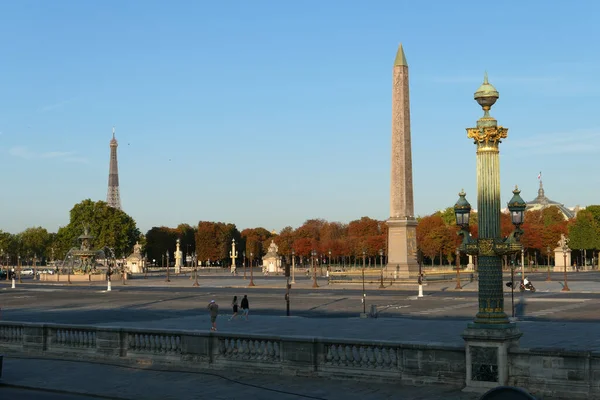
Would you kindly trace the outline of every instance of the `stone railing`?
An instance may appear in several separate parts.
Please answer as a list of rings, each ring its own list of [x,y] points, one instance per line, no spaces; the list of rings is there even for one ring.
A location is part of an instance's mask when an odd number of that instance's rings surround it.
[[[343,339],[277,336],[191,331],[157,330],[69,325],[0,322],[0,354],[25,354],[44,357],[108,362],[112,364],[154,366],[161,368],[190,371],[239,369],[249,372],[376,381],[400,382],[411,385],[423,385],[438,384],[456,387],[464,387],[466,376],[466,356],[464,347],[422,343],[405,343]],[[600,353],[557,349],[531,349],[513,348],[508,351],[508,384],[525,388],[534,395],[545,398],[600,399]]]
[[[464,348],[438,345],[389,343],[385,342],[301,337],[286,337],[188,331],[133,329],[70,325],[1,322],[0,327],[0,353],[36,355],[69,359],[101,360],[120,364],[153,365],[188,370],[222,369],[241,368],[245,371],[275,374],[334,377],[346,379],[357,379],[401,381],[411,384],[424,384],[435,383],[453,386],[464,385],[465,369]]]

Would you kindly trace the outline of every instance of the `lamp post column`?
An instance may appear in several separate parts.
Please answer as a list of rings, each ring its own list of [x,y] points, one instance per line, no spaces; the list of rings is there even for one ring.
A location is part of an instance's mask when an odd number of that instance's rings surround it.
[[[551,281],[550,268],[550,250],[551,250],[549,246],[547,248],[547,276],[546,281]]]
[[[456,278],[457,282],[456,283],[455,290],[459,290],[462,289],[460,278],[460,252],[458,248],[456,250],[456,271],[457,275]]]
[[[476,128],[467,128],[467,137],[474,140],[476,148],[478,223],[479,236],[478,241],[478,267],[479,271],[478,310],[475,320],[475,324],[508,324],[509,320],[504,311],[504,300],[502,276],[502,259],[494,250],[494,243],[501,238],[500,223],[501,204],[500,199],[499,143],[506,137],[508,129],[501,127],[489,112],[500,95],[489,82],[486,73],[483,83],[475,93],[474,97],[485,113],[478,121]]]
[[[311,255],[311,259],[313,270],[313,283],[312,287],[314,288],[318,288],[319,286],[317,282],[316,268],[315,259],[316,255],[316,251],[314,250],[312,250]]]
[[[567,292],[565,291],[570,291],[570,288],[568,287],[567,268],[567,249],[566,244],[565,244],[562,250],[563,250],[563,254],[564,272],[564,285],[561,291]]]
[[[192,262],[195,273],[195,281],[193,285],[194,287],[198,287],[199,286],[198,279],[198,265],[197,256],[195,252],[194,252],[192,256]]]
[[[165,256],[166,260],[166,278],[165,282],[170,282],[169,269],[169,253],[167,249]]]
[[[247,252],[243,251],[243,255],[244,269],[244,274],[243,278],[244,280],[248,279],[246,277],[246,253]]]
[[[363,258],[362,269],[362,295],[363,311],[363,315],[367,316],[366,315],[366,301],[365,280],[365,272],[366,256],[366,252],[364,249],[362,253]]]
[[[381,275],[380,284],[379,288],[381,289],[385,288],[384,283],[384,278],[383,274],[384,274],[383,255],[383,249],[380,249],[379,252],[380,259]]]
[[[253,281],[253,252],[250,253],[250,257],[249,264],[251,277],[250,278],[250,282],[248,286],[251,287],[255,286],[254,282]]]
[[[292,279],[291,283],[293,284],[297,283],[295,281],[295,250],[292,249]]]

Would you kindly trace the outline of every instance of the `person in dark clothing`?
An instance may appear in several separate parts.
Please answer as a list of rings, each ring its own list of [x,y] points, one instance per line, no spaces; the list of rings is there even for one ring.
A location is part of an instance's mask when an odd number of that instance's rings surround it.
[[[249,308],[249,302],[247,296],[248,295],[244,295],[243,300],[242,298],[241,303],[242,315],[246,316],[245,317],[247,321],[248,320]]]
[[[234,296],[233,299],[232,303],[233,313],[229,320],[230,321],[238,316],[238,301],[237,296]]]

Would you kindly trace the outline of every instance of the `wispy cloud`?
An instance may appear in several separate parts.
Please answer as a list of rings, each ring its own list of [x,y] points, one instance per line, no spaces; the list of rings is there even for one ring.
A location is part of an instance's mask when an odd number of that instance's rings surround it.
[[[73,152],[53,151],[39,153],[31,150],[25,146],[15,146],[9,149],[9,154],[15,157],[22,158],[27,160],[44,159],[60,159],[66,162],[88,163],[88,160],[86,158],[77,156],[77,153]]]
[[[66,157],[74,154],[74,152],[65,152],[51,151],[53,152],[48,152],[40,154],[40,158],[57,158]]]
[[[76,99],[74,98],[66,100],[65,100],[55,103],[42,106],[39,110],[41,112],[48,112],[54,110],[63,108],[66,105]]]
[[[582,155],[595,154],[600,154],[600,129],[594,130],[581,130],[569,132],[542,134],[519,140],[515,138],[505,145],[510,147],[515,151],[522,151],[527,154],[555,155],[560,154]]]

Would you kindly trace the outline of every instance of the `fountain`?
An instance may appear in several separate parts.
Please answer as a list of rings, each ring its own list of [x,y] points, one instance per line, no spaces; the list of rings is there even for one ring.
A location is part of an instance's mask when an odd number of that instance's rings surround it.
[[[90,241],[95,237],[89,233],[89,225],[83,224],[83,234],[77,238],[81,242],[79,248],[73,247],[67,251],[62,263],[61,273],[56,276],[56,280],[60,280],[60,275],[67,274],[69,284],[72,280],[79,281],[94,281],[106,279],[106,272],[96,268],[98,259],[106,261],[108,255],[114,259],[114,251],[106,246],[99,250],[92,250]],[[41,280],[55,280],[50,276],[46,276]],[[101,267],[106,267],[103,263]]]

